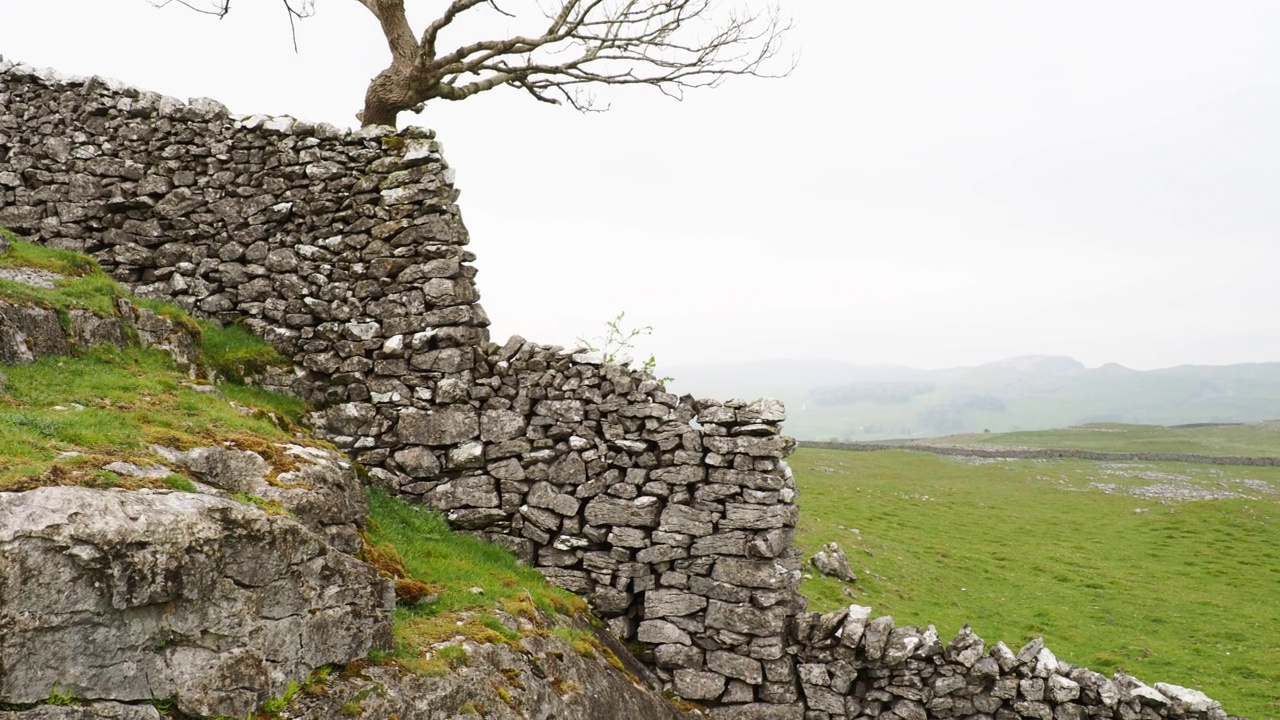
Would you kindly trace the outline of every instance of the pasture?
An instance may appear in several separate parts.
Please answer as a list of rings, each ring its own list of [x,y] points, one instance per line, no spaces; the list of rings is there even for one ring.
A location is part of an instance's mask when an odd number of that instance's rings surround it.
[[[1000,639],[1015,648],[1037,635],[1062,659],[1108,674],[1121,669],[1149,683],[1160,681],[1196,688],[1221,701],[1228,713],[1263,720],[1280,719],[1280,468],[1164,463],[1111,463],[1069,459],[1037,460],[976,460],[905,451],[861,452],[804,448],[790,459],[800,492],[801,519],[797,540],[807,557],[833,539],[844,548],[859,578],[852,586],[820,576],[806,579],[801,590],[811,598],[811,609],[826,610],[852,602],[873,607],[875,615],[890,614],[901,624],[935,624],[946,641],[966,622],[990,644]]]

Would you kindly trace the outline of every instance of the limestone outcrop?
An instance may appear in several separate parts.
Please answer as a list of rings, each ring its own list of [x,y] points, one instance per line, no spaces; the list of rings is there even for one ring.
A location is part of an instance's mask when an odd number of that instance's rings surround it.
[[[363,488],[350,461],[337,452],[324,448],[287,442],[273,442],[266,445],[271,462],[257,451],[224,446],[205,446],[183,451],[161,446],[151,447],[168,464],[144,468],[142,472],[167,473],[172,470],[181,470],[197,478],[199,490],[213,494],[245,494],[276,504],[343,553],[356,554],[361,548],[359,531],[368,512]]]
[[[143,701],[173,697],[180,711],[197,716],[243,716],[318,666],[364,658],[372,648],[389,646],[393,587],[369,566],[337,550],[291,518],[270,515],[228,499],[192,493],[51,487],[19,493],[0,493],[0,702],[20,704],[44,701],[56,692],[94,700]]]
[[[467,664],[444,676],[411,675],[394,666],[370,666],[329,679],[322,694],[299,694],[288,708],[288,716],[300,720],[327,720],[344,716],[364,720],[471,720],[479,716],[493,720],[525,720],[529,718],[555,718],[559,720],[598,720],[605,718],[636,720],[673,720],[706,717],[702,713],[678,711],[645,677],[643,668],[632,666],[637,675],[619,671],[594,652],[584,655],[556,636],[528,635],[513,645],[461,643],[468,655]],[[616,648],[621,657],[626,657],[625,649]]]
[[[94,702],[81,705],[44,705],[25,710],[13,711],[0,711],[0,720],[161,720],[161,715],[154,706],[146,704],[131,704],[112,702]]]

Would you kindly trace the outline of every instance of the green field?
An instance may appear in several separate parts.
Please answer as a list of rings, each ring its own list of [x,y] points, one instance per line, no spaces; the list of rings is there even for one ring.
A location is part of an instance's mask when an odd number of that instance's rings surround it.
[[[935,624],[946,641],[966,622],[991,644],[1000,639],[1015,648],[1038,634],[1061,659],[1105,673],[1124,670],[1149,683],[1161,681],[1200,689],[1221,702],[1229,713],[1264,720],[1280,719],[1280,468],[1164,463],[1110,463],[1069,459],[988,461],[903,451],[864,452],[802,449],[790,460],[800,490],[801,522],[797,540],[807,556],[832,539],[842,545],[860,579],[847,595],[838,580],[809,578],[801,588],[817,611],[854,602],[895,617],[900,624]],[[1222,499],[1187,501],[1130,494],[1175,492]]]
[[[1039,448],[1109,452],[1182,453],[1215,456],[1280,456],[1280,420],[1241,424],[1168,427],[1156,425],[1137,425],[1106,423],[1089,424],[1047,431],[955,435],[918,441],[923,444],[937,445],[991,446],[1007,448]]]

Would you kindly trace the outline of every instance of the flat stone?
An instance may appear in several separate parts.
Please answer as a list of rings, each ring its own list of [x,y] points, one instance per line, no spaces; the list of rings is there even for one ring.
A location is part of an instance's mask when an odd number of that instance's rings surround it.
[[[673,682],[676,693],[685,699],[694,700],[713,700],[719,697],[724,691],[727,680],[725,676],[717,673],[683,668],[676,670],[673,674]]]
[[[1162,695],[1171,700],[1175,711],[1181,713],[1206,713],[1216,709],[1220,709],[1221,705],[1200,691],[1166,683],[1156,682],[1153,687]]]
[[[737,585],[757,588],[780,589],[793,587],[795,579],[790,571],[774,560],[751,560],[743,558],[726,557],[718,559],[710,575],[713,579]]]
[[[763,637],[779,635],[785,630],[787,613],[785,608],[775,607],[762,609],[747,605],[723,602],[718,600],[709,600],[707,608],[705,622],[707,627],[727,630],[738,633]]]
[[[500,442],[513,439],[522,436],[526,429],[527,422],[523,415],[510,410],[498,409],[484,410],[480,416],[480,437],[483,442]]]
[[[711,712],[712,720],[804,720],[805,710],[803,703],[781,704],[759,703],[749,703],[740,705],[716,707]]]
[[[429,412],[412,409],[401,412],[397,428],[397,435],[401,443],[436,446],[453,445],[477,437],[479,433],[479,419],[477,411],[469,405],[452,405],[437,408]]]
[[[658,667],[670,669],[675,668],[682,668],[699,669],[703,667],[704,661],[704,653],[700,648],[679,644],[659,645],[653,649],[654,662]]]
[[[798,520],[798,508],[793,505],[761,505],[745,503],[727,503],[724,517],[719,523],[720,529],[741,529],[762,530],[785,527],[794,527]]]
[[[642,498],[635,500],[628,500],[604,496],[598,496],[587,503],[585,510],[585,519],[589,525],[644,527],[654,527],[658,525],[660,506],[650,498]]]
[[[423,496],[424,502],[435,509],[450,510],[458,508],[497,508],[500,504],[495,479],[486,475],[477,475],[451,480],[432,489]]]
[[[644,617],[648,619],[690,615],[701,610],[707,606],[707,598],[676,590],[655,590],[646,593],[644,601]]]
[[[845,697],[826,687],[807,684],[802,684],[802,690],[808,706],[812,709],[837,715],[843,718],[845,710]]]
[[[688,633],[667,620],[654,619],[641,622],[637,631],[637,639],[641,642],[653,644],[668,644],[675,643],[683,645],[692,645],[692,639]]]
[[[709,512],[685,505],[671,504],[662,512],[658,529],[664,532],[684,533],[698,537],[710,535],[714,531],[713,515]]]
[[[570,451],[555,461],[550,468],[550,481],[560,485],[580,485],[587,481],[586,465],[582,457],[578,452]]]
[[[414,478],[429,478],[438,475],[441,469],[440,463],[434,452],[424,446],[412,446],[393,453],[393,460],[405,473]]]
[[[730,652],[716,650],[708,652],[705,659],[707,668],[726,676],[739,679],[751,685],[760,685],[763,681],[763,670],[760,661]]]
[[[569,517],[576,516],[581,505],[581,501],[570,495],[559,493],[549,482],[538,482],[530,489],[526,501],[530,506],[549,509],[563,516]]]

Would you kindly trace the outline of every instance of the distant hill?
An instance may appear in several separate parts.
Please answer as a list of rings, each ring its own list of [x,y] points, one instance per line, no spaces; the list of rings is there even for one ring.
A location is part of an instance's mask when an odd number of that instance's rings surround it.
[[[1112,363],[1092,369],[1071,358],[1056,356],[1024,356],[971,367],[930,370],[888,365],[865,366],[835,361],[780,360],[709,365],[660,367],[661,374],[677,378],[667,385],[673,392],[720,398],[769,396],[784,400],[788,411],[787,432],[803,440],[869,440],[936,436],[959,433],[1006,432],[1055,428],[1094,422],[1172,425],[1192,423],[1250,422],[1280,417],[1280,362],[1216,366],[1187,365],[1141,372]]]

